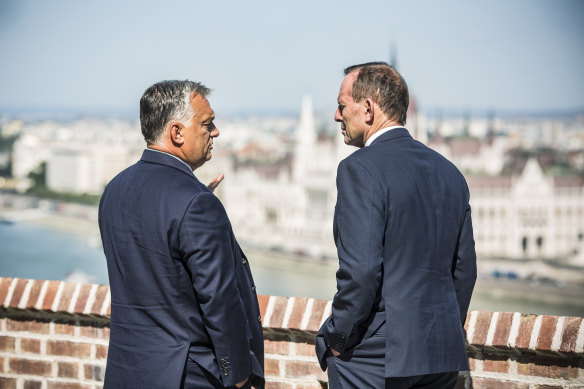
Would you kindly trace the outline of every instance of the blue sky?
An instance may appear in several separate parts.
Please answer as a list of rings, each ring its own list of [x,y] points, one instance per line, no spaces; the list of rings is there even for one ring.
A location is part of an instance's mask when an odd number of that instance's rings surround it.
[[[62,1],[0,0],[0,109],[72,109],[90,111],[137,111],[139,97],[147,86],[162,79],[191,79],[203,82],[215,90],[209,100],[218,114],[297,112],[302,94],[312,93],[315,108],[334,109],[343,67],[357,63],[374,60],[388,60],[392,44],[397,54],[399,68],[423,110],[486,111],[546,111],[584,109],[584,2],[576,0],[404,1],[134,1],[90,0]]]

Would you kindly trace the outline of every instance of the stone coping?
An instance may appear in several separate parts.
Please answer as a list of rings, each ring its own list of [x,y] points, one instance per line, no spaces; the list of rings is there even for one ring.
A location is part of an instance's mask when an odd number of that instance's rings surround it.
[[[514,312],[501,312],[469,311],[465,326],[467,344],[471,352],[473,348],[500,350],[516,350],[520,352],[534,352],[540,354],[567,355],[584,354],[584,322],[582,317],[573,317],[525,314]],[[0,311],[17,311],[13,313],[29,317],[68,319],[81,322],[85,321],[109,323],[111,300],[109,285],[72,283],[60,281],[39,280],[15,278],[0,278]],[[265,332],[277,334],[295,334],[306,338],[313,337],[324,320],[331,314],[331,301],[302,297],[287,297],[259,295],[258,299],[262,316],[262,324]]]

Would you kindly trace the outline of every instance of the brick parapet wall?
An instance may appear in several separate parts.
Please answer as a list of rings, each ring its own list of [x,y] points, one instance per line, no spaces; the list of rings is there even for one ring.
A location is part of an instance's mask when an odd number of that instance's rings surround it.
[[[93,389],[102,387],[108,347],[110,302],[109,287],[105,285],[79,284],[54,281],[0,278],[0,388],[31,389],[65,388]],[[466,387],[481,388],[545,389],[558,388],[584,388],[584,320],[579,317],[563,317],[514,313],[471,311],[466,320],[467,345],[471,370]],[[326,374],[320,370],[314,352],[314,335],[331,310],[331,301],[299,297],[282,297],[259,295],[265,339],[265,371],[269,389],[314,389],[326,386]]]

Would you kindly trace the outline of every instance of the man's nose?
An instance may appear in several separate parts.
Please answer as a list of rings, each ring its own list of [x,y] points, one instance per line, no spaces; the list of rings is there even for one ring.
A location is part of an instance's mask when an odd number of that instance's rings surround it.
[[[342,120],[342,116],[341,116],[339,108],[337,108],[335,112],[334,119],[337,122],[341,122]]]
[[[211,136],[214,137],[218,137],[220,134],[220,132],[218,128],[216,127],[215,126],[211,133]]]

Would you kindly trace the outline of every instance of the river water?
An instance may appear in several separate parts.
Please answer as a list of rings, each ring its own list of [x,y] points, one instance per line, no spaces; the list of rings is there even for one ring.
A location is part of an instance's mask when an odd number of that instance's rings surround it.
[[[102,249],[95,237],[89,238],[83,235],[30,224],[17,222],[10,224],[0,223],[0,276],[39,279],[62,280],[108,284],[106,261]],[[246,250],[258,290],[259,294],[312,297],[331,300],[336,290],[335,275],[337,264],[333,261],[294,258],[276,253]],[[471,309],[478,310],[498,311],[577,316],[584,316],[584,296],[578,291],[569,293],[557,288],[546,288],[535,285],[519,285],[515,283],[496,283],[486,280],[479,280],[471,302]]]

